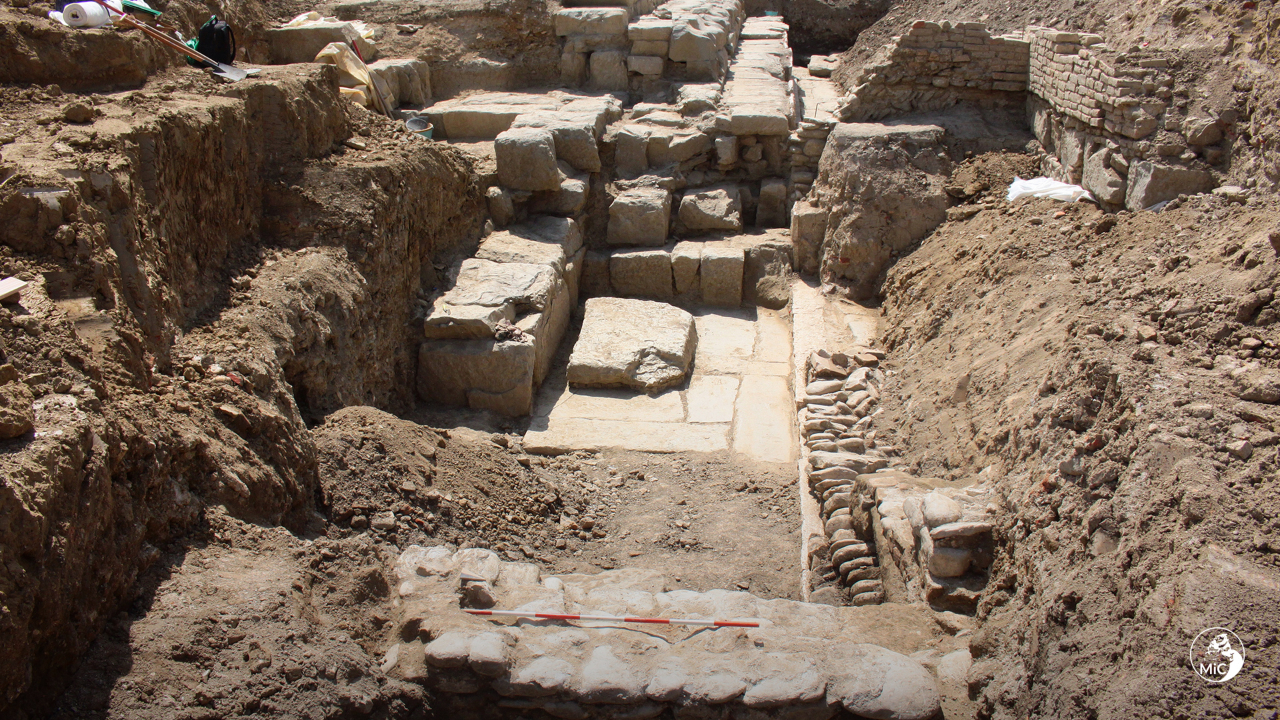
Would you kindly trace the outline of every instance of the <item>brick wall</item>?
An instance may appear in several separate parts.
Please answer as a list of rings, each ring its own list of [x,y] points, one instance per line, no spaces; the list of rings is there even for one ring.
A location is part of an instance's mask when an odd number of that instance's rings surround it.
[[[841,109],[841,118],[846,121],[868,121],[899,114],[940,109],[964,100],[1001,100],[1004,93],[1023,93],[1028,89],[1029,43],[1019,35],[991,36],[983,23],[917,21],[905,34],[894,39],[875,63],[864,68],[857,77],[852,95],[846,97]]]
[[[1174,78],[1167,68],[1169,60],[1157,57],[1130,60],[1122,64],[1122,55],[1107,48],[1101,36],[1058,31],[1040,27],[1031,27],[1026,31],[1030,42],[1029,90],[1050,104],[1054,110],[1078,120],[1088,127],[1133,139],[1140,139],[1154,132],[1172,94]]]

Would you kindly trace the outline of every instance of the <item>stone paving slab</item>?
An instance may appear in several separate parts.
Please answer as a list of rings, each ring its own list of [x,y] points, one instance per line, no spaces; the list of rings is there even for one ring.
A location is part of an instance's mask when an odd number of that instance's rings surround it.
[[[535,418],[525,436],[524,447],[527,452],[538,454],[561,454],[579,449],[621,448],[645,452],[714,452],[727,450],[729,446],[728,438],[730,426],[726,424],[705,424],[693,425],[676,422],[647,422],[570,418],[556,418],[553,425],[547,418]]]
[[[742,378],[734,413],[737,419],[734,437],[734,450],[762,461],[783,463],[795,460],[797,456],[794,427],[791,419],[794,413],[791,395],[786,378],[748,375]]]
[[[582,388],[566,389],[550,412],[552,419],[570,418],[652,422],[682,422],[686,416],[679,390],[669,390],[655,396],[639,395],[630,390],[588,389]],[[728,422],[730,418],[720,422]]]
[[[693,378],[686,393],[687,413],[687,421],[691,423],[728,423],[733,420],[734,410],[734,401],[737,394],[740,380],[736,377],[724,376],[701,375]]]

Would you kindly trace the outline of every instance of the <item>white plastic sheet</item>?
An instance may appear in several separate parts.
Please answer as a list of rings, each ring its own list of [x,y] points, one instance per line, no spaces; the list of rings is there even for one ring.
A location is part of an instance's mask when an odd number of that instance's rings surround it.
[[[1010,186],[1007,198],[1010,202],[1026,197],[1035,197],[1052,199],[1067,202],[1076,202],[1083,199],[1097,202],[1090,193],[1080,186],[1069,184],[1043,177],[1027,180],[1015,177],[1014,182]]]

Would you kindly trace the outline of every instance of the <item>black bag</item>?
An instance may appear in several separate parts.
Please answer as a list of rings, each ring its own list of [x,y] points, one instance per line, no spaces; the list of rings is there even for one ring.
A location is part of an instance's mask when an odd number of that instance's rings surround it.
[[[225,21],[219,19],[214,15],[200,28],[195,49],[202,54],[219,63],[231,65],[235,58],[236,44],[232,27]]]

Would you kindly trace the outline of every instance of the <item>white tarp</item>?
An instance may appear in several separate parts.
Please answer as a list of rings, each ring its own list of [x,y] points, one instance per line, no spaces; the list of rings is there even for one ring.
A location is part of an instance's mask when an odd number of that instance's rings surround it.
[[[1053,199],[1065,202],[1076,202],[1083,199],[1096,202],[1095,198],[1090,193],[1080,186],[1053,180],[1047,177],[1043,177],[1027,180],[1015,177],[1014,182],[1010,185],[1007,200],[1012,202],[1024,197],[1033,197]]]

